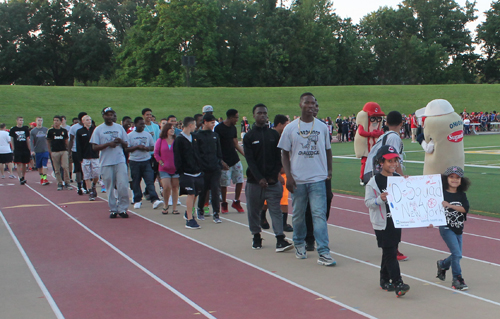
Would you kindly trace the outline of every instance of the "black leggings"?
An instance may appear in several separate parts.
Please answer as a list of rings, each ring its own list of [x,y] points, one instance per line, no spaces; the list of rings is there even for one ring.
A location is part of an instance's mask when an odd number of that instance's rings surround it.
[[[380,275],[380,279],[383,279],[388,282],[390,278],[394,284],[395,283],[401,281],[401,277],[399,263],[397,257],[398,247],[397,246],[393,247],[382,247],[382,255]]]

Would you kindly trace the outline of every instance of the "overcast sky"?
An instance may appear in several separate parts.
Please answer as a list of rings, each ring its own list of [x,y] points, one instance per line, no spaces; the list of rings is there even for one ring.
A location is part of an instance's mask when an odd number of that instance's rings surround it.
[[[360,19],[367,14],[376,10],[380,7],[386,6],[395,8],[403,1],[399,0],[338,0],[334,0],[333,4],[336,14],[343,18],[350,17],[355,24],[359,23]],[[484,12],[489,10],[492,0],[477,0],[476,6],[478,19],[472,24],[467,26],[470,30],[474,30],[477,24],[485,20]],[[464,7],[467,0],[455,0],[460,6]]]

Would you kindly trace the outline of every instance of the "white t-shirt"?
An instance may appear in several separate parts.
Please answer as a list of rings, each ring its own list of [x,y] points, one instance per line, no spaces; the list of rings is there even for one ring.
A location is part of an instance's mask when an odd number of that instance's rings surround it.
[[[83,127],[80,123],[76,123],[70,127],[69,131],[70,139],[72,135],[73,136],[76,137],[76,133],[79,129]],[[76,146],[76,141],[74,138],[72,148],[72,152],[76,152],[77,151]]]
[[[128,143],[127,133],[125,131],[122,126],[115,123],[111,126],[109,126],[104,123],[95,128],[91,138],[90,143],[100,145],[108,143],[112,141],[116,138],[121,138],[124,142]],[[126,161],[121,143],[114,148],[108,147],[100,151],[100,163],[101,167],[115,165],[121,163],[125,163]]]
[[[313,122],[307,123],[302,121],[298,118],[286,126],[281,136],[278,147],[290,153],[291,174],[295,180],[296,184],[301,184],[312,183],[326,180],[328,176],[328,169],[326,151],[331,148],[328,126],[322,122],[315,118]],[[299,120],[300,122],[300,133],[299,130]]]
[[[10,137],[8,132],[6,131],[0,131],[0,154],[7,154],[12,153],[12,151],[10,145],[11,137]]]
[[[151,134],[145,131],[139,132],[133,131],[128,134],[128,146],[131,147],[139,145],[143,145],[147,147],[154,147],[155,143]],[[129,160],[140,162],[150,160],[151,156],[149,151],[137,150],[131,152],[129,156]]]

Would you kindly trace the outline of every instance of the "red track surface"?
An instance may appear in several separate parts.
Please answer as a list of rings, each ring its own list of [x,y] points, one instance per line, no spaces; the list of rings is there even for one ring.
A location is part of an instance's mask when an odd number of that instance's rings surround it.
[[[16,184],[16,186],[3,187],[0,196],[2,212],[64,316],[68,318],[188,318],[199,312],[137,267],[30,189]],[[307,317],[358,318],[362,316],[326,300],[316,300],[317,296],[252,267],[197,243],[169,230],[134,215],[130,219],[108,219],[108,206],[103,200],[93,203],[72,204],[61,208],[114,246],[205,310],[212,312],[216,318],[301,318]],[[82,200],[86,200],[85,196],[80,197],[73,191],[56,192],[54,185],[43,187],[38,184],[31,186],[56,204]],[[36,207],[7,208],[18,205],[45,205]]]

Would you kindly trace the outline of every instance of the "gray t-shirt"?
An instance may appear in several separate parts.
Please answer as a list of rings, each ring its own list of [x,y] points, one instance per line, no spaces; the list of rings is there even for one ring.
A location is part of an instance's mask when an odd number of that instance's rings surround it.
[[[47,136],[48,128],[45,127],[39,128],[36,127],[31,130],[30,135],[31,150],[36,153],[50,152],[49,151],[46,136]]]
[[[71,150],[72,152],[76,152],[77,151],[76,146],[76,140],[74,140],[75,136],[76,138],[76,133],[79,129],[83,127],[80,123],[78,123],[73,125],[72,125],[69,131],[69,136],[70,140],[72,135],[73,136],[73,144]]]
[[[290,153],[291,174],[295,180],[296,184],[304,184],[317,182],[326,180],[328,176],[328,170],[326,150],[331,149],[330,139],[328,127],[322,122],[315,118],[313,122],[308,123],[300,121],[300,118],[295,120],[286,126],[279,141],[278,147]],[[299,130],[299,120],[300,122],[300,133]]]
[[[139,145],[143,145],[147,147],[155,146],[155,144],[151,135],[151,134],[145,131],[139,132],[133,131],[128,134],[128,146],[131,147]],[[139,161],[146,161],[150,159],[151,155],[149,151],[137,150],[131,152],[129,156],[129,160],[141,162]]]
[[[124,142],[128,143],[128,138],[126,133],[122,126],[115,123],[109,126],[104,123],[95,128],[91,138],[90,143],[99,145],[108,143],[112,141],[116,138],[121,138]],[[108,147],[100,151],[100,163],[101,167],[115,165],[121,163],[125,163],[126,161],[121,143],[114,148]]]

